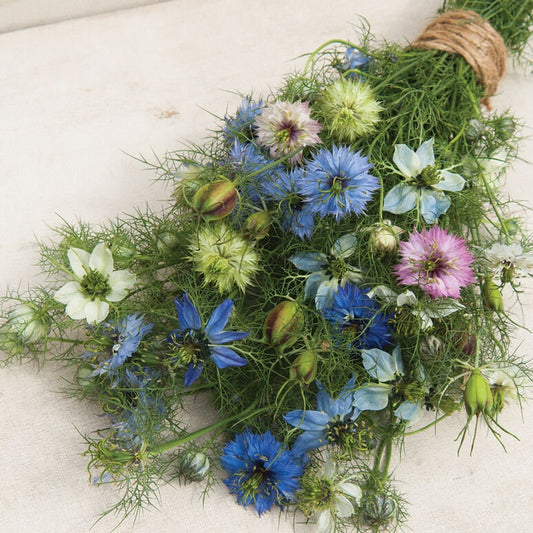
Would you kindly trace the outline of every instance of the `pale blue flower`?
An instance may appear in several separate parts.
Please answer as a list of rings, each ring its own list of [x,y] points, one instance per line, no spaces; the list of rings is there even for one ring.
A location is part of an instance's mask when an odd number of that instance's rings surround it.
[[[436,169],[432,138],[422,144],[416,152],[404,144],[396,144],[393,159],[401,175],[406,179],[392,188],[385,197],[383,209],[394,214],[400,214],[405,213],[417,207],[425,221],[429,224],[434,223],[439,217],[447,211],[451,204],[450,200],[443,191],[457,192],[462,190],[465,184],[464,177],[445,169],[441,170]]]
[[[378,383],[367,385],[355,391],[353,395],[353,406],[361,411],[379,411],[387,407],[392,393],[396,393],[401,388],[396,386],[397,382],[406,374],[401,356],[400,346],[396,346],[391,354],[377,348],[362,351],[363,365],[370,377],[376,379]],[[421,413],[423,405],[422,401],[415,402],[403,400],[394,411],[395,416],[402,420],[407,421],[413,420]]]
[[[311,273],[306,282],[305,293],[306,298],[315,298],[316,309],[322,309],[333,306],[335,294],[339,286],[344,287],[347,282],[358,283],[362,281],[361,270],[346,263],[345,259],[349,258],[356,250],[357,240],[355,234],[347,234],[337,239],[330,251],[329,255],[322,253],[307,252],[296,254],[290,257],[290,261],[298,268]]]

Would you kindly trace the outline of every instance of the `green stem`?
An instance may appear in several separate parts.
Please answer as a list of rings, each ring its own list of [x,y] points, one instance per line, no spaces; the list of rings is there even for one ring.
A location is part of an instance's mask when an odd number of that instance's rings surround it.
[[[46,340],[48,341],[64,343],[79,344],[83,344],[85,341],[77,339],[68,339],[57,337],[47,337]]]
[[[187,436],[169,440],[152,447],[148,448],[147,453],[148,455],[153,456],[160,454],[173,448],[187,443],[215,430],[224,428],[237,419],[243,420],[245,415],[251,413],[255,407],[255,404],[244,411],[234,415],[215,423],[204,427],[187,435]],[[255,415],[266,411],[270,409],[270,407],[264,407],[254,412]]]
[[[309,57],[304,67],[303,72],[304,76],[307,71],[309,67],[314,61],[315,55],[322,50],[333,44],[341,44],[345,45],[349,47],[355,48],[360,50],[359,47],[348,41],[340,39],[331,39],[321,45],[317,48],[311,53],[310,52]]]
[[[451,415],[449,414],[445,414],[440,417],[436,419],[432,422],[426,425],[419,429],[404,433],[405,436],[412,435],[419,433],[431,427],[436,425],[438,423],[449,416]]]
[[[481,178],[483,182],[485,189],[487,193],[488,199],[499,222],[502,230],[506,237],[506,241],[508,244],[511,240],[511,237],[503,220],[500,213],[495,201],[494,196],[485,176],[484,173],[481,173]]]

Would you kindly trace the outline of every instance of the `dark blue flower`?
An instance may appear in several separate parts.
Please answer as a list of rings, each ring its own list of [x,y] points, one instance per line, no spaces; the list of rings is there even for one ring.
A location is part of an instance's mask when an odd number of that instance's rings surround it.
[[[265,196],[265,200],[275,202],[277,210],[281,215],[281,223],[284,230],[290,231],[302,239],[311,237],[313,231],[314,221],[314,216],[310,209],[310,205],[306,202],[304,197],[298,191],[298,185],[302,178],[302,171],[300,167],[297,167],[292,170],[280,172],[274,179],[266,181],[262,184],[262,191]]]
[[[189,386],[195,382],[202,372],[205,361],[209,358],[221,369],[231,366],[244,366],[248,361],[241,357],[232,349],[223,345],[248,336],[249,332],[235,332],[223,331],[233,307],[233,300],[227,299],[214,310],[205,327],[203,329],[201,318],[197,310],[188,298],[187,293],[183,293],[183,302],[176,297],[175,304],[177,311],[179,327],[170,333],[168,337],[168,342],[175,345],[179,348],[179,354],[183,362],[188,363],[188,369],[185,375],[185,387]]]
[[[294,500],[295,493],[298,489],[298,480],[303,472],[303,468],[295,459],[291,451],[283,450],[281,443],[277,441],[269,431],[263,434],[256,434],[247,429],[243,433],[236,436],[234,440],[225,445],[221,459],[221,465],[230,474],[224,481],[231,493],[236,495],[238,503],[244,506],[254,505],[259,515],[269,510],[275,503],[281,507],[290,501]]]
[[[109,322],[97,328],[105,333],[114,343],[111,350],[112,356],[105,361],[101,362],[89,377],[106,373],[114,375],[117,368],[121,366],[138,348],[141,341],[153,328],[153,324],[145,324],[143,316],[136,313],[123,318],[117,322]]]
[[[368,289],[359,289],[356,285],[349,283],[343,287],[339,287],[334,296],[333,307],[322,310],[326,320],[333,324],[338,330],[333,333],[338,335],[342,341],[346,341],[354,347],[360,349],[383,348],[392,344],[392,335],[387,322],[392,318],[392,315],[383,315],[377,302],[367,296]]]
[[[245,97],[242,101],[241,105],[236,112],[235,116],[230,117],[226,116],[224,120],[226,124],[223,131],[227,139],[231,143],[239,138],[243,140],[251,140],[254,135],[254,131],[255,127],[254,122],[256,117],[262,113],[263,104],[261,99],[258,103],[252,101],[250,97]]]
[[[342,389],[337,399],[333,400],[322,385],[316,381],[319,389],[317,396],[317,410],[295,410],[284,415],[284,419],[291,425],[304,431],[296,440],[292,449],[293,453],[305,462],[307,458],[306,451],[328,444],[337,444],[341,446],[349,446],[356,430],[354,422],[360,414],[359,410],[353,407],[354,377]]]
[[[333,146],[331,150],[321,149],[307,165],[300,186],[300,193],[307,198],[311,211],[323,217],[329,214],[334,215],[337,221],[351,213],[359,215],[364,212],[367,202],[371,199],[372,193],[380,187],[379,180],[368,172],[373,166],[360,152],[354,153],[350,148]]]

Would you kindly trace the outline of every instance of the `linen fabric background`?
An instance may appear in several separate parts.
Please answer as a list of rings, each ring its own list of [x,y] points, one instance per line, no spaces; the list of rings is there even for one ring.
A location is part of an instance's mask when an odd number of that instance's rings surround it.
[[[339,0],[327,3],[316,0],[176,0],[143,7],[0,34],[0,98],[2,114],[0,125],[0,289],[25,287],[38,279],[38,249],[33,241],[53,238],[52,226],[81,219],[96,224],[149,203],[156,210],[171,193],[141,163],[128,155],[162,155],[191,141],[199,142],[216,123],[208,111],[220,116],[237,108],[241,94],[268,95],[269,88],[280,85],[283,75],[303,65],[302,55],[331,38],[357,39],[355,29],[365,16],[375,34],[403,44],[415,38],[437,11],[440,0]],[[48,363],[39,371],[31,362],[0,369],[0,533],[35,533],[110,532],[118,520],[105,518],[91,529],[97,517],[117,500],[120,494],[111,486],[97,487],[89,483],[82,434],[95,431],[104,424],[97,407],[68,398],[59,392],[70,374]],[[394,457],[396,484],[410,502],[408,530],[418,533],[479,533],[488,531],[523,532],[532,521],[533,421],[532,407],[512,405],[502,412],[500,423],[520,437],[521,443],[506,437],[507,454],[482,426],[472,457],[466,446],[458,458],[456,437],[465,420],[463,413],[424,433],[408,438],[401,453]],[[251,510],[239,506],[221,482],[202,502],[202,485],[161,486],[161,509],[144,513],[134,524],[127,520],[115,531],[229,533],[315,531],[301,524],[303,518],[271,512],[260,518]],[[498,110],[509,109],[528,124],[526,135],[533,124],[531,81],[521,68],[509,65],[509,72],[492,104]],[[506,189],[514,198],[532,202],[531,169],[521,160],[509,171]],[[194,429],[217,417],[200,399],[189,405],[190,424]],[[521,354],[532,354],[532,335],[520,330],[514,346]],[[532,292],[524,293],[524,310],[516,309],[520,321],[527,323],[533,310]],[[520,154],[527,160],[533,152],[532,139],[525,139]]]

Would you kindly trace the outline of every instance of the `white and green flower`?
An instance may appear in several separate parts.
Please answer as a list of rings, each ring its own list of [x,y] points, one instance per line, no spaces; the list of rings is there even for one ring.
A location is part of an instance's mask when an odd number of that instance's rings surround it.
[[[425,142],[415,151],[403,144],[396,145],[393,159],[400,173],[406,180],[394,186],[385,196],[383,209],[388,212],[399,214],[405,213],[417,207],[426,223],[433,224],[439,217],[447,211],[451,204],[450,200],[443,191],[450,191],[454,192],[461,191],[465,185],[465,181],[463,177],[446,169],[438,169],[435,165],[435,158],[433,148],[433,138]]]
[[[55,293],[55,299],[66,306],[65,312],[70,317],[76,320],[86,319],[89,324],[98,324],[106,318],[109,312],[109,302],[118,302],[125,298],[129,290],[133,288],[136,279],[134,274],[126,270],[113,271],[113,259],[110,249],[103,243],[98,243],[89,255],[87,251],[77,248],[70,248],[67,253],[72,273],[73,280],[68,282]]]

